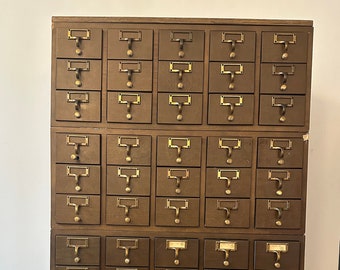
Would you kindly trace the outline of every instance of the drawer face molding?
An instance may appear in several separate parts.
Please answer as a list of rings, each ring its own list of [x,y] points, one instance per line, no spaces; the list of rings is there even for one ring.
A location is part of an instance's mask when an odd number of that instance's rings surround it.
[[[313,21],[220,19],[53,17],[52,23],[51,145],[51,270],[168,270],[172,269],[193,270],[231,269],[244,270],[276,269],[304,270],[304,245],[311,90],[311,80],[313,41]]]

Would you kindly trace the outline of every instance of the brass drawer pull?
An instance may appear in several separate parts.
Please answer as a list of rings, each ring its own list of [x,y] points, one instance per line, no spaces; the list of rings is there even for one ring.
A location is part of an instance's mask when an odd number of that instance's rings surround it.
[[[180,211],[181,210],[186,210],[189,208],[189,204],[188,200],[184,199],[167,199],[167,203],[166,207],[167,209],[171,209],[175,210],[175,218],[174,222],[177,224],[181,223],[180,222],[180,217],[179,219]]]
[[[128,47],[126,54],[130,57],[134,56],[133,55],[132,45],[133,41],[138,41],[138,42],[142,41],[142,31],[132,30],[120,30],[119,33],[119,41],[127,41]]]
[[[78,216],[80,207],[85,207],[89,206],[89,200],[90,200],[89,196],[83,196],[69,195],[68,197],[67,195],[67,200],[66,205],[74,207],[75,211],[75,215],[74,220],[76,222],[80,222],[81,220],[82,219]]]
[[[141,73],[142,71],[142,63],[140,62],[132,62],[128,61],[130,62],[120,62],[119,65],[119,72],[123,73],[127,73],[128,77],[128,80],[126,84],[128,88],[132,88],[133,86],[132,77],[133,73]]]
[[[278,226],[282,226],[282,222],[281,220],[283,212],[284,211],[288,211],[290,208],[290,203],[289,201],[281,200],[268,200],[268,210],[272,210],[276,211],[277,214],[275,224]]]
[[[175,251],[175,255],[174,262],[175,265],[179,265],[180,264],[179,255],[179,251],[182,250],[186,250],[188,245],[187,240],[166,240],[166,249],[171,249]]]
[[[74,257],[75,255],[74,261],[75,263],[79,263],[81,259],[79,255],[79,249],[82,248],[88,248],[89,246],[89,240],[88,238],[74,237],[67,237],[66,242],[66,247],[69,248],[73,248],[74,250]]]
[[[221,95],[220,98],[220,106],[227,106],[228,109],[229,107],[229,112],[227,116],[227,120],[231,123],[234,119],[234,113],[235,107],[242,107],[243,105],[243,96],[231,95]]]
[[[222,32],[222,36],[221,41],[223,43],[230,43],[231,47],[231,51],[229,55],[230,58],[233,59],[236,57],[236,51],[235,53],[236,43],[244,43],[244,33],[240,32]]]
[[[131,148],[135,147],[140,147],[140,141],[138,137],[126,136],[119,136],[118,139],[118,146],[121,147],[126,147],[126,156],[125,160],[128,162],[130,162],[132,161],[131,152]]]
[[[139,178],[140,176],[140,171],[138,168],[126,167],[119,167],[118,170],[118,176],[126,179],[126,185],[125,190],[128,194],[129,193],[132,191],[130,184],[132,178]]]
[[[268,180],[272,181],[276,181],[276,195],[281,196],[283,195],[282,189],[283,187],[283,182],[285,181],[289,181],[290,179],[290,172],[286,170],[268,170]]]
[[[89,167],[85,166],[67,166],[66,169],[66,175],[70,177],[74,177],[75,183],[76,184],[75,189],[77,192],[81,191],[81,188],[79,184],[79,178],[82,177],[89,177]]]
[[[193,33],[188,31],[171,31],[170,34],[170,41],[173,42],[179,42],[179,50],[178,55],[181,59],[182,58],[185,56],[184,47],[184,43],[187,42],[193,42]]]
[[[283,165],[285,162],[284,158],[285,150],[292,150],[293,144],[291,140],[289,139],[271,139],[270,142],[270,149],[273,150],[278,150],[278,153],[279,159],[277,162],[279,165]]]
[[[79,147],[82,146],[88,146],[89,144],[89,140],[88,136],[84,135],[67,135],[66,138],[66,145],[70,146],[74,146],[74,153],[69,157],[73,160],[79,160],[80,158],[79,154],[80,150]]]
[[[282,76],[282,82],[280,88],[281,91],[285,91],[287,89],[287,85],[288,75],[292,76],[293,75],[295,74],[295,66],[293,65],[273,65],[272,68],[272,74],[275,75]]]
[[[239,180],[240,178],[240,170],[219,169],[218,169],[217,172],[217,179],[226,181],[226,188],[225,193],[226,195],[230,195],[232,192],[230,187],[231,185],[231,180]]]
[[[76,48],[75,52],[77,55],[81,55],[82,54],[81,45],[81,41],[84,40],[90,40],[91,38],[91,33],[89,29],[68,29],[68,40],[75,40],[76,44]]]
[[[266,246],[266,252],[270,252],[275,254],[276,255],[275,264],[274,262],[274,267],[278,269],[279,268],[281,267],[280,261],[281,259],[281,253],[286,253],[288,252],[288,248],[289,244],[287,243],[267,243]]]
[[[129,256],[130,252],[130,250],[134,249],[138,249],[138,243],[139,243],[138,239],[117,239],[117,249],[123,249],[124,251],[124,255],[125,257],[124,262],[125,264],[129,264],[131,260],[130,260]]]
[[[237,251],[237,242],[229,241],[224,241],[220,240],[222,241],[216,241],[215,244],[215,250],[218,251],[223,252],[225,253],[225,257],[223,263],[224,266],[229,266],[230,264],[229,260],[228,262],[229,257],[229,253]]]
[[[295,106],[294,105],[294,98],[289,96],[290,97],[272,97],[272,107],[280,107],[280,116],[279,121],[281,122],[285,122],[286,120],[286,116],[285,116],[287,108]]]
[[[141,98],[140,94],[126,93],[119,93],[118,98],[118,104],[126,104],[127,108],[127,112],[126,117],[128,120],[131,120],[132,118],[131,110],[132,104],[135,105],[140,105],[141,103]]]
[[[89,268],[87,267],[66,267],[66,269],[64,270],[89,270]]]
[[[176,194],[180,194],[181,192],[181,187],[180,189],[181,181],[184,180],[188,180],[190,177],[190,171],[187,169],[168,169],[167,174],[167,178],[170,179],[175,179],[176,181],[176,187],[175,192]]]
[[[68,60],[67,63],[67,70],[70,71],[75,71],[76,81],[75,79],[75,84],[77,87],[81,87],[82,85],[81,77],[81,73],[85,71],[90,71],[90,61]]]
[[[218,148],[221,149],[226,149],[226,163],[228,164],[232,164],[233,161],[232,156],[233,150],[240,150],[241,148],[241,141],[240,139],[228,138],[219,138],[219,143]]]
[[[230,225],[231,223],[230,217],[232,209],[233,211],[238,210],[238,200],[217,200],[217,210],[221,210],[225,211],[225,219],[224,223],[227,225]]]
[[[120,208],[124,208],[124,213],[125,217],[124,221],[127,223],[129,223],[131,222],[131,218],[129,217],[130,211],[130,209],[135,208],[139,208],[139,200],[136,198],[117,198],[117,207]]]
[[[222,63],[220,69],[221,76],[222,75],[230,75],[230,82],[228,87],[231,91],[232,90],[235,88],[235,82],[234,84],[235,79],[235,75],[243,75],[244,71],[244,68],[242,64],[238,64]]]
[[[190,149],[191,147],[191,140],[188,138],[168,138],[168,148],[172,148],[177,149],[177,154],[176,163],[179,163],[179,165],[182,161],[181,155],[182,151],[182,149]],[[184,141],[184,145],[183,143]]]
[[[179,121],[183,120],[183,116],[182,112],[183,110],[183,106],[191,106],[191,95],[183,95],[179,94],[175,95],[176,94],[171,94],[170,93],[168,103],[169,101],[169,105],[178,106],[178,113],[176,118],[178,122]],[[182,100],[184,101],[181,101]]]
[[[81,117],[80,108],[81,110],[81,104],[84,103],[89,103],[89,93],[87,92],[67,92],[67,103],[74,103],[75,109],[74,117],[79,118]]]
[[[184,73],[191,73],[192,71],[192,63],[190,62],[170,62],[169,71],[172,73],[178,73],[178,81],[177,87],[178,89],[182,89],[184,86],[183,81],[183,77]]]
[[[291,44],[296,44],[297,40],[296,34],[294,33],[274,33],[274,38],[273,43],[276,44],[282,44],[283,46],[283,51],[281,57],[282,60],[284,60],[288,59],[288,45]]]

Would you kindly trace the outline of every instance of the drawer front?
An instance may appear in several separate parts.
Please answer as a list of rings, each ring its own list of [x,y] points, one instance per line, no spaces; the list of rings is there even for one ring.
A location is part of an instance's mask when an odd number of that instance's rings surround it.
[[[100,224],[100,196],[96,195],[72,195],[56,194],[55,197],[56,214],[55,217],[57,223],[64,224]]]
[[[152,97],[152,93],[143,93],[121,92],[108,92],[107,122],[124,123],[151,123]]]
[[[305,32],[262,32],[262,62],[307,62],[308,42],[308,34]]]
[[[191,94],[170,93],[172,94],[164,93],[158,93],[158,123],[163,124],[202,124],[202,94]]]
[[[152,60],[153,44],[153,31],[144,29],[108,29],[108,59],[139,59]]]
[[[226,269],[248,269],[248,259],[249,241],[241,240],[209,239],[204,240],[204,268]]]
[[[125,91],[152,91],[152,61],[131,61],[108,60],[108,90]]]
[[[251,167],[252,159],[252,138],[241,138],[219,137],[208,137],[207,163],[207,167]]]
[[[55,141],[56,143],[56,163],[66,163],[89,164],[100,164],[100,135],[78,134],[57,133]]]
[[[125,225],[129,226],[133,225],[144,226],[149,226],[149,209],[150,205],[148,197],[118,196],[107,196],[106,199],[107,204],[106,205],[106,223],[112,225]]]
[[[307,68],[306,64],[261,64],[261,79],[260,92],[267,94],[305,94],[307,89]]]
[[[89,266],[91,267],[86,266],[82,267],[74,266],[56,266],[56,268],[54,269],[59,270],[100,270],[99,267],[93,267]]]
[[[172,30],[159,30],[159,60],[192,60],[201,61],[203,60],[204,46],[204,31],[188,30]]]
[[[158,197],[156,200],[156,226],[174,226],[195,227],[199,226],[199,198],[172,198],[174,197],[162,198]]]
[[[200,168],[189,168],[167,167],[157,167],[157,184],[156,186],[157,190],[156,192],[157,196],[162,196],[199,197],[200,193]]]
[[[101,90],[101,60],[87,60],[65,59],[56,59],[57,66],[56,75],[56,89],[84,90]]]
[[[221,62],[211,62],[209,65],[210,69],[209,78],[209,92],[213,93],[217,92],[224,93],[254,93],[255,81],[255,65],[252,63],[243,63]]]
[[[254,121],[254,95],[244,94],[237,95],[223,94],[209,94],[208,122],[208,124],[233,125],[252,125]]]
[[[107,135],[107,164],[124,165],[128,166],[133,165],[150,165],[151,159],[151,136],[147,136],[135,135],[132,136],[128,135]]]
[[[259,198],[300,198],[302,195],[302,179],[303,175],[301,169],[257,169],[256,186],[256,197]]]
[[[102,56],[102,29],[88,28],[56,28],[56,58],[91,58],[100,59]]]
[[[214,198],[206,198],[205,221],[205,227],[213,227],[236,228],[249,228],[250,210],[250,199],[236,199]]]
[[[300,270],[300,251],[301,247],[299,242],[288,241],[284,242],[280,241],[255,241],[255,270],[260,270],[264,269],[273,270],[277,269],[288,270]]]
[[[56,91],[56,110],[55,114],[56,120],[65,121],[73,121],[96,122],[100,122],[101,114],[101,96],[100,92],[88,91]]]
[[[107,166],[107,194],[114,195],[139,195],[146,196],[150,195],[150,188],[151,176],[150,167],[136,166],[132,167],[126,166]]]
[[[308,142],[304,142],[302,138],[258,138],[258,167],[264,168],[268,167],[279,168],[303,168],[304,152],[304,145]]]
[[[78,266],[87,265],[91,266],[100,264],[100,237],[76,236],[56,236],[56,264]]]
[[[250,197],[250,189],[251,185],[252,175],[251,169],[245,168],[207,168],[206,181],[206,197]]]
[[[201,163],[201,145],[202,141],[201,137],[190,137],[162,136],[158,136],[157,147],[157,166],[186,166],[199,167]]]
[[[144,267],[149,265],[149,238],[142,238],[120,237],[106,237],[106,266],[111,266],[140,267],[138,266]]]
[[[179,92],[203,92],[203,62],[165,61],[159,61],[158,86],[158,92],[172,92],[174,91]]]
[[[260,100],[260,106],[259,125],[269,125],[292,126],[305,126],[305,112],[306,100],[305,96],[301,96],[293,95],[295,96],[278,95],[274,96],[270,95],[261,95]]]
[[[56,193],[81,194],[100,194],[100,185],[101,181],[100,166],[88,165],[59,164],[56,164]]]
[[[210,31],[210,61],[246,61],[253,62],[255,59],[255,32],[239,31],[230,31],[226,29],[225,31]]]
[[[159,238],[155,238],[155,267],[172,267],[185,269],[192,268],[198,268],[198,261],[199,243],[198,239],[187,239]]]
[[[256,228],[262,228],[291,229],[300,229],[301,227],[302,204],[300,200],[280,200],[274,199],[270,200],[264,199],[256,199],[256,219],[255,224]]]

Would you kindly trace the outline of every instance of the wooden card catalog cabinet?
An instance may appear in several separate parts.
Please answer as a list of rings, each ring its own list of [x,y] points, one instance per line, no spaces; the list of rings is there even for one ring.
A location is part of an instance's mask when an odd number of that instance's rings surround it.
[[[52,47],[51,170],[52,195],[51,224],[51,270],[202,270],[225,269],[270,270],[304,270],[304,247],[309,118],[310,111],[313,28],[313,21],[153,18],[121,18],[53,17],[52,22]]]

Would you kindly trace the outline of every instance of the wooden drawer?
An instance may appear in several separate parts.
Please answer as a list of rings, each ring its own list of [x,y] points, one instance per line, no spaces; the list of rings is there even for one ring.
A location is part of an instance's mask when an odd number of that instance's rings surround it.
[[[56,266],[55,270],[100,270],[99,267],[83,266],[84,267],[74,266]]]
[[[108,92],[107,111],[107,122],[124,123],[151,123],[152,97],[152,93],[134,92]]]
[[[218,269],[248,269],[248,258],[249,242],[245,240],[213,239],[206,239],[204,242],[204,265],[205,269],[209,268]]]
[[[56,28],[56,58],[89,58],[100,59],[102,56],[102,29],[90,28]]]
[[[100,196],[96,195],[72,195],[56,194],[55,198],[56,216],[55,214],[56,223],[65,224],[100,224]]]
[[[158,92],[172,92],[174,91],[179,92],[203,92],[203,73],[204,75],[203,66],[203,62],[166,61],[159,61],[158,86]]]
[[[230,137],[208,137],[207,162],[207,167],[251,167],[252,161],[252,138]]]
[[[56,160],[57,163],[66,163],[89,164],[100,164],[100,135],[86,134],[76,134],[60,133],[56,133],[55,138]]]
[[[78,60],[74,59],[56,59],[56,89],[79,90],[101,90],[101,60],[88,60],[82,59]]]
[[[150,195],[150,188],[151,176],[150,167],[138,166],[131,167],[127,166],[107,166],[107,194],[112,195],[119,195],[146,196]]]
[[[236,228],[249,228],[250,222],[250,199],[242,199],[210,198],[206,198],[205,221],[205,227],[213,227]]]
[[[164,238],[155,238],[155,267],[171,267],[188,269],[189,268],[198,268],[198,263],[199,243],[198,239],[188,239],[180,238],[182,239]]]
[[[100,264],[100,237],[90,236],[66,236],[56,235],[56,253],[55,258],[56,264],[61,265],[67,265],[78,266],[86,265],[91,266]]]
[[[158,124],[202,124],[202,94],[188,93],[184,94],[176,93],[167,94],[169,93],[158,93]]]
[[[204,52],[204,31],[190,30],[178,30],[175,29],[171,30],[159,30],[159,60],[183,60],[202,61]]]
[[[244,63],[222,62],[210,62],[209,67],[210,72],[209,75],[209,93],[215,93],[217,92],[222,93],[254,93],[255,83],[255,64],[251,63]]]
[[[143,238],[135,237],[137,238],[125,237],[106,237],[106,266],[114,266],[137,267],[147,267],[149,264],[149,238]]]
[[[206,197],[250,197],[252,177],[252,173],[250,168],[207,168],[206,179]]]
[[[246,61],[253,62],[255,59],[255,32],[243,31],[231,31],[227,29],[223,31],[210,31],[210,61]]]
[[[107,162],[108,164],[133,166],[138,165],[150,165],[151,159],[151,136],[146,136],[136,135],[132,136],[128,135],[107,135]]]
[[[100,122],[101,118],[101,92],[95,91],[56,91],[56,112],[55,114],[56,120],[63,121]]]
[[[123,28],[119,29],[108,29],[108,59],[135,59],[152,60],[153,54],[153,31],[151,30],[137,28],[135,29],[128,29]]]
[[[108,90],[125,91],[152,91],[152,61],[144,61],[112,60],[108,60]]]
[[[246,94],[239,94],[235,95],[227,94],[209,94],[208,120],[208,124],[231,125],[252,125],[254,121],[254,95]]]

